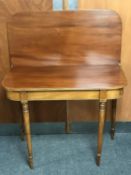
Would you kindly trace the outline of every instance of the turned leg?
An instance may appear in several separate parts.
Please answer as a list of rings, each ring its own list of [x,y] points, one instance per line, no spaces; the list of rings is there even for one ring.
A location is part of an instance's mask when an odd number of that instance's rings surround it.
[[[28,154],[28,160],[30,168],[33,168],[33,164],[32,149],[31,136],[30,125],[29,114],[28,103],[29,102],[25,101],[23,103],[22,101],[23,113],[24,125],[26,137],[27,142]]]
[[[114,139],[115,133],[115,128],[116,114],[116,108],[117,100],[112,100],[112,108],[111,121],[111,139]]]
[[[100,101],[99,114],[99,119],[98,134],[98,143],[97,154],[96,163],[99,167],[100,163],[102,150],[103,136],[104,125],[105,121],[106,107],[106,101],[104,100],[102,101]]]
[[[66,117],[65,128],[65,132],[68,134],[72,133],[71,132],[71,123],[69,119],[68,110],[69,108],[68,101],[66,101]]]

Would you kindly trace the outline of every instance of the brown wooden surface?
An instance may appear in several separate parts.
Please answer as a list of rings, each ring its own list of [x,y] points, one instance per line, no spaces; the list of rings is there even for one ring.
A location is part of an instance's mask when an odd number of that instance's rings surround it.
[[[121,21],[119,17],[115,12],[108,10],[90,10],[86,11],[81,11],[77,12],[73,11],[63,12],[27,13],[14,15],[8,23],[8,27],[9,53],[12,67],[11,71],[4,80],[3,85],[7,90],[26,91],[59,90],[88,90],[111,89],[122,88],[125,84],[124,76],[119,66],[120,61],[121,43],[121,37],[122,33],[121,26]]]
[[[123,26],[122,54],[122,65],[126,74],[128,81],[128,85],[125,90],[123,98],[118,103],[117,120],[124,121],[131,121],[131,116],[130,118],[131,110],[130,106],[131,96],[130,92],[131,86],[131,70],[130,72],[131,62],[130,58],[131,52],[131,31],[130,33],[131,27],[131,10],[130,12],[131,1],[129,0],[124,1],[118,0],[79,0],[80,4],[79,3],[79,8],[85,9],[100,8],[105,8],[112,9],[118,12],[122,18]],[[33,0],[24,0],[20,2],[20,0],[6,0],[4,1],[0,0],[0,82],[2,79],[4,74],[8,71],[9,65],[8,51],[7,42],[6,30],[5,19],[12,14],[14,14],[17,12],[40,11],[46,9],[48,10],[52,8],[50,4],[44,7],[44,1]],[[50,103],[44,102],[35,102],[30,106],[33,106],[31,112],[31,116],[34,121],[57,121],[64,120],[63,114],[65,114],[65,104],[63,101],[59,109],[59,103],[51,102]],[[71,120],[83,121],[88,120],[96,120],[98,117],[98,102],[94,101],[89,102],[81,101],[76,101],[72,102],[69,102],[68,106],[69,106],[68,114]],[[11,102],[5,98],[5,94],[2,88],[0,86],[0,122],[13,122],[18,120],[19,114],[17,103]],[[47,0],[47,4],[51,1]],[[42,7],[40,4],[43,2]],[[53,117],[51,116],[53,112]]]
[[[119,63],[120,59],[121,37],[121,22],[118,15],[114,12],[109,10],[110,11],[89,10],[88,12],[84,11],[74,12],[55,12],[27,14],[19,14],[14,16],[11,21],[8,25],[8,32],[9,44],[10,56],[11,62],[13,66],[33,66],[56,65],[77,65],[84,64],[91,65],[114,64]]]
[[[2,83],[5,88],[10,91],[43,91],[47,90],[50,91],[55,90],[59,91],[68,90],[101,90],[118,89],[122,88],[126,85],[126,81],[123,73],[119,65],[80,65],[74,66],[53,66],[31,67],[16,67],[12,68],[10,72],[5,76],[3,83]]]
[[[99,100],[100,95],[100,91],[105,91],[105,90],[71,90],[61,91],[53,90],[45,91],[41,90],[43,91],[27,91],[26,98],[26,100],[31,101],[41,101],[46,100],[44,101],[49,101],[67,100]],[[121,97],[123,94],[123,88],[119,88],[121,89],[107,90],[106,89],[106,95],[108,100],[117,99],[121,98]],[[23,92],[17,91],[7,91],[7,95],[8,99],[12,100],[13,101],[21,101],[21,94],[23,94]]]
[[[130,106],[131,102],[131,95],[130,91],[131,87],[131,70],[130,72],[131,65],[131,61],[130,57],[131,53],[131,39],[130,41],[131,35],[131,9],[130,11],[131,1],[129,0],[124,1],[118,0],[79,0],[79,9],[90,9],[95,8],[104,9],[102,8],[112,9],[116,11],[120,16],[122,18],[123,28],[122,48],[121,61],[122,66],[126,75],[128,81],[128,85],[125,89],[124,91],[124,95],[122,99],[118,101],[117,115],[116,120],[123,121],[131,121],[131,110]],[[98,102],[94,101],[90,102],[81,101],[81,102],[76,101],[78,102],[69,102],[69,108],[68,113],[71,119],[79,121],[79,120],[83,121],[84,120],[97,120],[98,118],[97,112],[98,106]],[[110,113],[108,111],[108,118]],[[109,110],[110,108],[108,104]]]
[[[89,90],[109,89],[122,88],[125,84],[125,79],[119,66],[121,45],[121,23],[118,15],[111,11],[105,11],[94,10],[96,11],[66,12],[61,13],[59,12],[51,13],[25,14],[18,14],[13,17],[8,25],[9,51],[13,69],[11,71],[6,77],[3,84],[9,90],[37,91],[49,89],[52,90],[72,90],[85,89]],[[66,52],[71,48],[71,54],[66,55]],[[68,38],[67,42],[65,44],[65,38]],[[82,32],[84,37],[80,37]],[[46,53],[42,51],[46,48]],[[53,29],[57,29],[58,33],[56,35],[56,30]],[[101,44],[98,42],[101,38]],[[44,21],[41,26],[42,19]],[[93,53],[88,56],[91,51]],[[35,56],[31,53],[34,52]],[[79,52],[80,49],[83,52]],[[103,21],[97,19],[102,19]],[[57,60],[61,61],[56,62]],[[64,48],[60,49],[57,48]]]
[[[99,120],[98,135],[98,139],[97,152],[96,163],[99,167],[100,164],[102,151],[103,141],[103,137],[104,127],[106,116],[106,107],[107,101],[105,100],[101,100],[99,106]]]
[[[30,168],[33,168],[33,162],[32,147],[31,135],[30,122],[30,117],[29,110],[29,106],[27,101],[22,101],[22,106],[23,116],[24,122],[23,120],[24,124],[25,132],[27,144],[28,154],[28,160]]]
[[[10,17],[16,13],[23,12],[40,12],[45,11],[52,10],[52,1],[50,0],[4,0],[0,0],[0,121],[1,123],[6,122],[15,122],[19,120],[20,116],[20,112],[19,104],[16,102],[12,102],[6,99],[5,92],[1,86],[1,82],[5,74],[9,70],[10,66],[9,61],[8,47],[7,40],[7,29],[6,22]],[[35,102],[35,105],[34,103],[30,103],[31,120],[35,121],[60,121],[65,119],[66,113],[66,106],[64,102]]]

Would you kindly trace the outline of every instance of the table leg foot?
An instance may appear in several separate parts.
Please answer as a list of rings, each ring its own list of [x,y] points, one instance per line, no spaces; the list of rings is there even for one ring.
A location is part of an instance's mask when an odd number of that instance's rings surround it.
[[[100,166],[101,156],[100,154],[97,154],[96,161],[97,166]]]
[[[30,168],[33,169],[34,168],[33,163],[33,159],[31,155],[28,159],[28,163]]]

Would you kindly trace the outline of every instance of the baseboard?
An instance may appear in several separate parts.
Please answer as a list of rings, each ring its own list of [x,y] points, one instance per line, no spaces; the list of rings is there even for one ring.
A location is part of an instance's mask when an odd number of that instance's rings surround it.
[[[51,134],[64,134],[65,132],[65,124],[63,123],[32,123],[31,125],[32,135],[36,135]],[[93,133],[97,133],[98,123],[96,122],[73,122],[71,126],[72,130],[72,134],[75,133],[82,134],[80,133],[86,134]],[[17,124],[0,124],[0,136],[13,135],[20,135],[20,126]],[[116,133],[130,133],[131,131],[131,122],[117,122],[116,125]],[[106,122],[105,127],[105,132],[109,132],[110,130],[110,122]]]

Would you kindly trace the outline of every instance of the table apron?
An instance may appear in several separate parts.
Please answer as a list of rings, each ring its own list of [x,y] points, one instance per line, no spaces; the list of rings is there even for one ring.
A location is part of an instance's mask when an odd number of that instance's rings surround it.
[[[123,93],[123,89],[117,89],[113,90],[87,90],[69,91],[30,91],[26,92],[20,91],[7,91],[7,98],[14,101],[24,101],[22,100],[29,101],[41,101],[56,100],[54,101],[61,100],[94,100],[101,99],[101,93],[104,93],[105,95],[104,99],[105,97],[108,100],[113,99],[117,99],[121,97]]]

